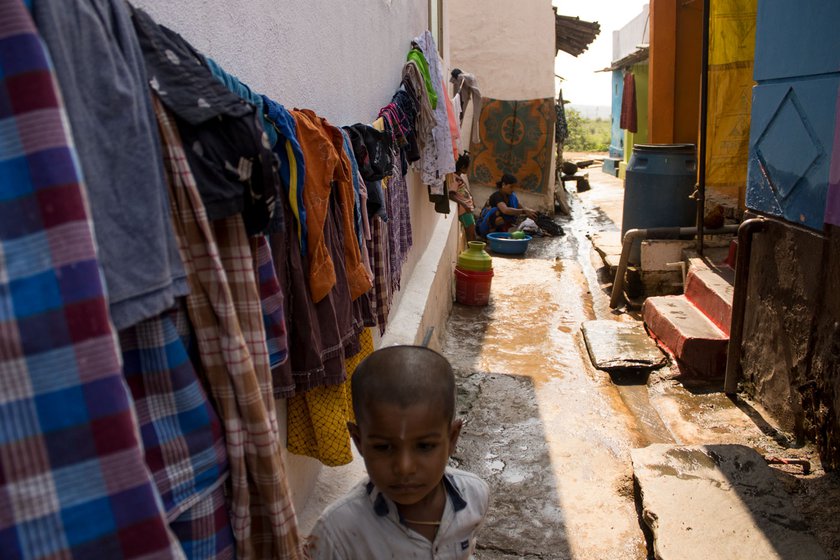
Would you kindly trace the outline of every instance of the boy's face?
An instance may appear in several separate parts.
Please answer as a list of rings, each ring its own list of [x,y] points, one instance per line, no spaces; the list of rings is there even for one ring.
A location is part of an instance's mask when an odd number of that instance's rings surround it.
[[[400,505],[413,505],[433,495],[442,478],[449,457],[454,451],[462,423],[459,419],[449,422],[444,418],[439,408],[430,403],[418,403],[405,408],[389,403],[372,403],[366,410],[358,424],[348,423],[348,428],[359,451],[363,457],[370,479],[388,498]]]

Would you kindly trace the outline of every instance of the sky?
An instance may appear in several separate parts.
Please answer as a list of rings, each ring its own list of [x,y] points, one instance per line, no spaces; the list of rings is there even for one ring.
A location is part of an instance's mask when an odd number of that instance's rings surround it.
[[[562,51],[559,52],[555,60],[555,73],[566,79],[561,82],[555,80],[563,90],[564,99],[579,105],[598,105],[609,106],[611,102],[611,72],[596,73],[596,71],[609,66],[612,58],[612,32],[621,28],[639,14],[644,6],[650,0],[552,0],[552,4],[558,8],[558,13],[562,15],[577,16],[582,20],[599,22],[601,30],[598,36],[585,52],[576,58]]]

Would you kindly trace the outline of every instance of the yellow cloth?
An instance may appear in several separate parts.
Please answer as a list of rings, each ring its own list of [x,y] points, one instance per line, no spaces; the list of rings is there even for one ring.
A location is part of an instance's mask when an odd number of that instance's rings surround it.
[[[737,202],[740,207],[744,207],[750,127],[757,0],[712,0],[710,23],[708,121],[706,187]]]
[[[350,463],[353,459],[350,444],[350,437],[346,425],[348,421],[355,421],[352,406],[350,383],[352,375],[360,362],[373,352],[373,342],[372,331],[368,328],[361,333],[359,340],[361,348],[360,352],[346,360],[347,380],[340,385],[322,386],[294,396],[288,400],[287,416],[288,430],[288,450],[293,453],[312,457],[317,459],[327,466],[338,466]]]

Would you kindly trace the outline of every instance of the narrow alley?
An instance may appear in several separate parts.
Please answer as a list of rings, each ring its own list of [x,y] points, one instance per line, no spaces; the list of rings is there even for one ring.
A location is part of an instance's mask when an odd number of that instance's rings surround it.
[[[769,425],[753,406],[743,401],[737,406],[722,393],[698,387],[689,390],[673,379],[669,365],[654,373],[612,374],[593,368],[581,334],[581,322],[594,319],[637,320],[632,313],[617,313],[609,309],[609,281],[588,237],[595,232],[613,230],[621,212],[621,180],[594,171],[591,191],[572,195],[571,217],[556,219],[565,229],[565,236],[535,239],[524,257],[493,256],[494,275],[490,303],[485,307],[455,306],[450,317],[443,350],[459,376],[459,413],[467,420],[453,464],[482,476],[493,488],[492,507],[479,541],[478,560],[525,558],[594,560],[647,558],[648,550],[635,489],[629,450],[655,443],[745,443],[771,454],[793,454],[819,465],[815,449],[797,444]],[[825,492],[836,491],[837,482],[819,481],[819,476],[796,476],[781,472],[800,509],[810,513],[809,522],[822,538],[825,551],[837,551],[840,531],[820,513],[837,509]]]

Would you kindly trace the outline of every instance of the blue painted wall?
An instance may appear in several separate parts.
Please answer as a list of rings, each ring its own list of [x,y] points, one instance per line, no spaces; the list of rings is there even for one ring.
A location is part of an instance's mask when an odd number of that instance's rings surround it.
[[[624,137],[624,132],[620,127],[621,104],[623,93],[623,81],[622,70],[615,70],[612,74],[612,97],[611,120],[611,139],[609,151],[609,157],[623,159]]]
[[[840,86],[840,35],[837,31],[837,23],[840,19],[840,0],[810,0],[791,2],[784,0],[759,0],[754,75],[757,84],[754,88],[750,137],[746,204],[748,208],[767,213],[822,231],[829,178],[829,168],[834,139],[834,129],[837,97]]]

